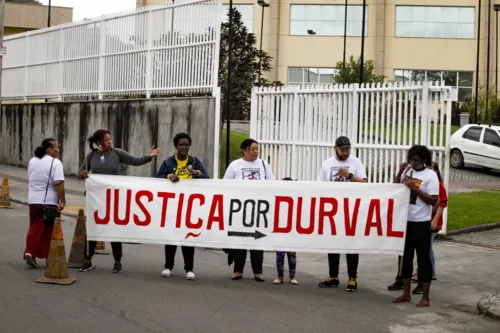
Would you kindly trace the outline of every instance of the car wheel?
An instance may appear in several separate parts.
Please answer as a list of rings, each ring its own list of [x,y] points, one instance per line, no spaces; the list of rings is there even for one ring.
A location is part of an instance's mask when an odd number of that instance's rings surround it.
[[[457,149],[456,149],[451,152],[450,162],[452,167],[458,169],[462,169],[464,166],[464,161],[463,154]]]

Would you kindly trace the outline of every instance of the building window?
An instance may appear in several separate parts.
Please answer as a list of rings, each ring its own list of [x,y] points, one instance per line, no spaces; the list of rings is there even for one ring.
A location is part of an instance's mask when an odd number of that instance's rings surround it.
[[[288,67],[288,84],[292,85],[294,84],[298,85],[303,84],[333,84],[336,71],[334,68],[310,68],[292,67]]]
[[[414,70],[394,70],[394,80],[398,82],[408,82],[412,81],[415,82],[422,81],[441,82],[448,86],[452,86],[453,88],[458,90],[458,102],[465,102],[471,99],[473,94],[473,78],[474,74],[473,72],[457,71],[436,71]]]
[[[328,36],[344,36],[345,5],[291,5],[290,18],[290,35],[308,35],[309,30],[314,31],[315,35]],[[347,12],[347,28],[346,32],[347,36],[362,36],[362,24],[363,6],[357,5],[349,5]],[[365,35],[367,34],[368,28],[368,11],[365,10],[366,14],[365,19]]]
[[[443,38],[460,38],[464,39],[475,38],[475,8],[471,7],[438,7],[434,6],[430,7],[420,6],[396,6],[396,37],[403,37]]]
[[[253,15],[254,6],[250,4],[251,5],[246,5],[239,4],[237,5],[233,4],[233,8],[237,9],[239,13],[240,13],[242,17],[242,21],[249,31],[251,34],[253,31],[253,21],[254,13]],[[222,5],[223,8],[221,21],[224,22],[228,22],[229,18],[228,16],[229,10],[229,5]]]

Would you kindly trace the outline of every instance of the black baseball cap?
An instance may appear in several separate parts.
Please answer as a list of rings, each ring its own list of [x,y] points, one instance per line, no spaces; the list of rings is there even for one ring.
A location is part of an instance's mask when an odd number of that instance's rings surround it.
[[[351,144],[349,138],[344,136],[341,136],[336,139],[335,145],[340,148],[344,148],[351,147]]]

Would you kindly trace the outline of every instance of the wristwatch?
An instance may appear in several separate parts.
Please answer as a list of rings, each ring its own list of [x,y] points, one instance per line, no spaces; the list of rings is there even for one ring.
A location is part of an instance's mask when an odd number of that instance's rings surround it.
[[[349,179],[349,180],[353,178],[353,173],[349,173],[349,176],[346,178]]]

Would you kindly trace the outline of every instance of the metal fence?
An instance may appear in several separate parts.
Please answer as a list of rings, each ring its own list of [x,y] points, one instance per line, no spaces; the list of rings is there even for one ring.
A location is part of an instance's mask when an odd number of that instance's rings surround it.
[[[425,82],[413,82],[404,84],[390,83],[371,85],[352,85],[288,86],[273,88],[254,88],[252,94],[252,104],[250,136],[261,144],[260,156],[268,160],[277,178],[290,177],[301,180],[316,180],[318,172],[324,160],[334,155],[333,147],[338,136],[344,135],[350,137],[353,148],[352,154],[357,154],[365,166],[369,183],[383,183],[392,182],[401,163],[405,161],[408,149],[415,144],[422,144],[427,146],[433,154],[433,160],[441,166],[444,185],[448,190],[449,178],[449,140],[451,133],[451,87]],[[446,233],[446,212],[443,232]]]
[[[139,8],[132,11],[52,27],[7,37],[3,40],[8,52],[3,59],[2,99],[52,98],[79,97],[97,97],[101,99],[111,96],[121,95],[150,97],[155,95],[211,93],[217,84],[220,32],[221,0],[176,0],[175,2]]]

